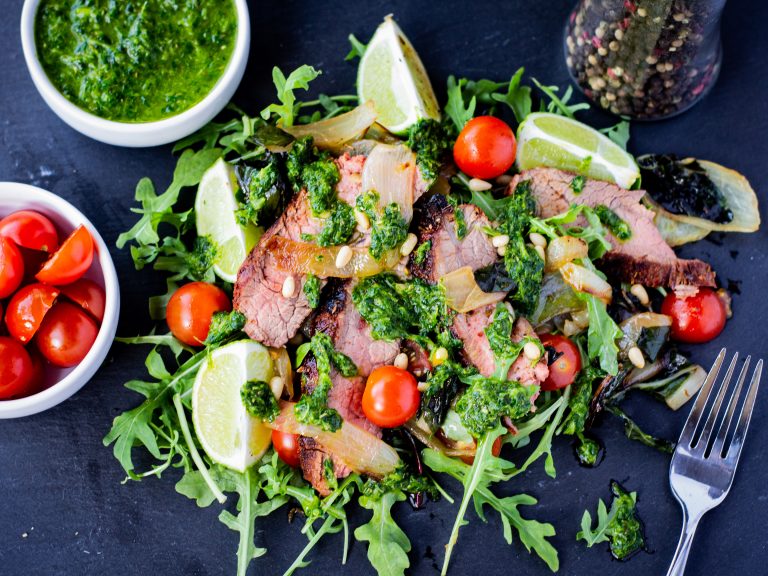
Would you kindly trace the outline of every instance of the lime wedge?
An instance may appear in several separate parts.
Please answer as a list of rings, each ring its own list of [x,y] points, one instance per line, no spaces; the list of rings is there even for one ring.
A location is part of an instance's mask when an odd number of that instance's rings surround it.
[[[359,65],[357,81],[359,99],[361,103],[372,101],[377,113],[377,121],[391,132],[398,134],[404,133],[409,127],[422,118],[440,119],[440,112],[436,97],[425,69],[413,46],[400,29],[391,16],[387,16],[379,27],[368,45]]]
[[[271,445],[271,430],[259,420],[249,415],[242,404],[240,391],[243,384],[251,380],[270,381],[274,374],[272,361],[268,349],[255,342],[246,340],[233,343],[214,350],[198,371],[192,393],[193,421],[196,433],[204,450],[212,460],[227,467],[242,472],[260,458]],[[272,390],[277,396],[281,390]]]
[[[234,282],[240,267],[247,255],[256,243],[261,233],[260,229],[250,224],[246,227],[239,226],[235,213],[239,206],[235,196],[237,185],[232,166],[220,158],[203,176],[199,185],[195,203],[196,227],[198,236],[209,236],[216,246],[217,250],[213,268],[215,273],[222,279],[229,282]]]
[[[517,136],[518,144],[516,163],[519,171],[543,166],[581,173],[590,178],[612,182],[625,189],[629,189],[639,177],[639,170],[632,156],[607,137],[596,130],[578,121],[562,116],[544,112],[530,114],[519,127]]]

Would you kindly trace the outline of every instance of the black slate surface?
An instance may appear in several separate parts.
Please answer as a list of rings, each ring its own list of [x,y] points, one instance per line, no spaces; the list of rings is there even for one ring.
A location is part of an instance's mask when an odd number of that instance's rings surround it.
[[[180,574],[193,575],[234,574],[237,537],[217,521],[218,508],[202,509],[174,491],[175,472],[161,479],[120,485],[125,475],[101,440],[116,413],[137,404],[137,396],[121,387],[123,381],[143,375],[144,351],[116,344],[97,377],[72,399],[39,416],[0,423],[0,575]],[[572,3],[568,0],[483,2],[251,2],[253,39],[248,72],[235,100],[253,114],[273,98],[269,70],[276,63],[285,70],[306,62],[325,70],[317,88],[330,93],[352,90],[356,66],[344,62],[349,31],[367,39],[383,16],[392,11],[423,57],[436,86],[442,87],[448,74],[505,79],[520,65],[545,82],[564,86],[568,80],[562,57],[562,27]],[[605,422],[597,431],[608,447],[606,460],[596,471],[578,468],[566,441],[556,441],[557,479],[546,478],[540,465],[504,489],[534,494],[541,502],[526,514],[556,524],[562,574],[664,575],[675,546],[682,517],[667,484],[668,457],[625,439],[617,422]],[[18,29],[22,0],[4,0],[0,29],[0,179],[37,184],[74,202],[97,225],[110,245],[132,223],[133,187],[140,177],[148,175],[161,187],[168,183],[174,162],[168,147],[135,151],[98,144],[71,130],[54,116],[34,89],[23,60]],[[689,113],[665,122],[632,126],[632,152],[669,151],[710,159],[738,169],[752,181],[765,205],[768,186],[768,79],[766,71],[768,4],[751,0],[732,0],[725,10],[723,72],[713,92]],[[733,491],[723,505],[705,517],[695,542],[688,575],[765,575],[767,562],[765,518],[768,513],[768,462],[762,454],[768,441],[768,390],[762,392]],[[765,288],[768,283],[765,229],[757,234],[717,237],[682,251],[711,261],[723,282],[735,281],[742,294],[734,294],[734,316],[717,342],[690,350],[695,359],[708,366],[720,345],[758,355],[765,354],[766,323]],[[639,510],[646,524],[650,550],[625,563],[613,562],[604,544],[588,550],[574,540],[584,508],[595,509],[598,497],[608,498],[608,482],[614,477],[639,493]],[[462,530],[451,574],[548,574],[548,569],[517,542],[507,547],[495,515],[484,526],[470,511],[471,525]],[[413,541],[411,574],[435,575],[454,516],[452,508],[445,501],[413,514],[405,505],[395,514]],[[119,334],[133,335],[151,328],[145,312],[147,296],[162,290],[162,280],[150,272],[135,273],[127,253],[112,249],[122,285],[123,306]],[[305,543],[298,524],[289,525],[282,513],[258,525],[257,544],[269,547],[269,554],[252,565],[251,574],[281,574]],[[340,567],[340,537],[331,537],[320,545],[306,574],[370,574],[363,545],[353,543],[347,567]],[[674,439],[685,418],[648,399],[638,398],[630,401],[630,412],[650,430]]]

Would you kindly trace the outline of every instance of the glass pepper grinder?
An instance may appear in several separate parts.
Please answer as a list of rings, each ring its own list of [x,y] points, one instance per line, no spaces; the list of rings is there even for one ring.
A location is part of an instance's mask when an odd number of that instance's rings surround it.
[[[565,48],[567,65],[572,77],[588,98],[612,113],[641,120],[652,120],[666,118],[685,111],[705,95],[716,81],[721,65],[720,21],[725,0],[580,0],[569,18],[566,28]]]

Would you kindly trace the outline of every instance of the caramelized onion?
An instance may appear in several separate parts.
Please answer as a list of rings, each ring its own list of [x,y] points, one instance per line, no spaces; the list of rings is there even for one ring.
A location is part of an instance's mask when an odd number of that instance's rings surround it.
[[[270,355],[272,359],[276,374],[282,379],[284,388],[287,392],[288,396],[292,398],[294,393],[293,384],[293,373],[291,361],[285,346],[280,348],[269,348]]]
[[[335,432],[323,431],[320,427],[301,423],[296,420],[294,409],[296,403],[286,402],[281,402],[281,413],[272,423],[266,423],[267,426],[285,433],[296,434],[314,439],[336,458],[352,470],[379,479],[394,471],[400,461],[398,454],[392,447],[371,433],[357,426],[345,421],[340,429]]]
[[[552,271],[557,270],[565,264],[574,260],[587,257],[588,253],[588,245],[582,240],[575,237],[566,235],[552,240],[548,245],[546,251],[546,271]]]
[[[375,191],[379,196],[379,207],[382,208],[394,202],[400,207],[401,215],[408,224],[411,220],[413,213],[414,194],[417,176],[416,165],[416,156],[408,147],[402,144],[394,145],[378,143],[371,151],[364,165],[362,173],[362,192]]]
[[[307,136],[312,136],[314,145],[335,152],[340,152],[345,145],[360,138],[376,120],[376,114],[372,102],[368,102],[350,111],[331,118],[304,125],[281,126],[281,129],[297,139]]]
[[[588,293],[609,304],[612,298],[612,288],[609,283],[594,272],[582,266],[570,262],[563,265],[559,270],[565,282],[578,292]]]
[[[475,279],[473,271],[468,265],[443,276],[440,280],[440,285],[445,289],[446,302],[449,307],[459,313],[466,313],[486,305],[502,301],[506,297],[506,292],[484,292],[478,285]]]

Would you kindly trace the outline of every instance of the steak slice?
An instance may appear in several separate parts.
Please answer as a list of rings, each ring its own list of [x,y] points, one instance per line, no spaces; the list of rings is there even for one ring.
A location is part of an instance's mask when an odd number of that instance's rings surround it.
[[[485,331],[492,321],[497,304],[491,304],[467,313],[457,314],[454,320],[451,330],[454,335],[462,341],[463,345],[462,355],[467,363],[474,365],[483,376],[488,377],[494,374],[495,368],[495,361]],[[524,385],[539,384],[547,378],[549,371],[546,361],[546,357],[542,357],[537,363],[532,364],[530,360],[521,354],[510,367],[508,378],[519,382]],[[513,327],[511,338],[515,343],[528,336],[537,337],[530,323],[525,318],[519,317]]]
[[[431,283],[436,283],[441,277],[462,267],[469,266],[475,271],[493,264],[497,258],[497,253],[488,236],[483,232],[483,228],[491,224],[481,209],[472,204],[462,204],[457,209],[463,214],[466,227],[466,232],[463,238],[458,237],[456,221],[456,210],[451,206],[443,195],[435,194],[415,207],[415,218],[419,243],[431,242],[431,248],[423,259],[417,263],[415,251],[411,253],[409,264],[413,275]]]
[[[614,278],[623,282],[665,287],[692,286],[715,286],[715,275],[707,263],[697,260],[680,260],[662,237],[654,223],[654,213],[639,202],[646,193],[642,190],[625,190],[611,183],[587,179],[580,194],[574,193],[570,185],[575,175],[551,168],[536,168],[514,176],[506,193],[511,194],[521,181],[530,181],[539,216],[545,218],[566,212],[572,204],[581,204],[593,207],[605,205],[628,223],[632,231],[632,237],[625,241],[621,241],[609,234],[612,249],[603,257],[601,269]],[[581,218],[575,225],[582,225],[586,222]]]

